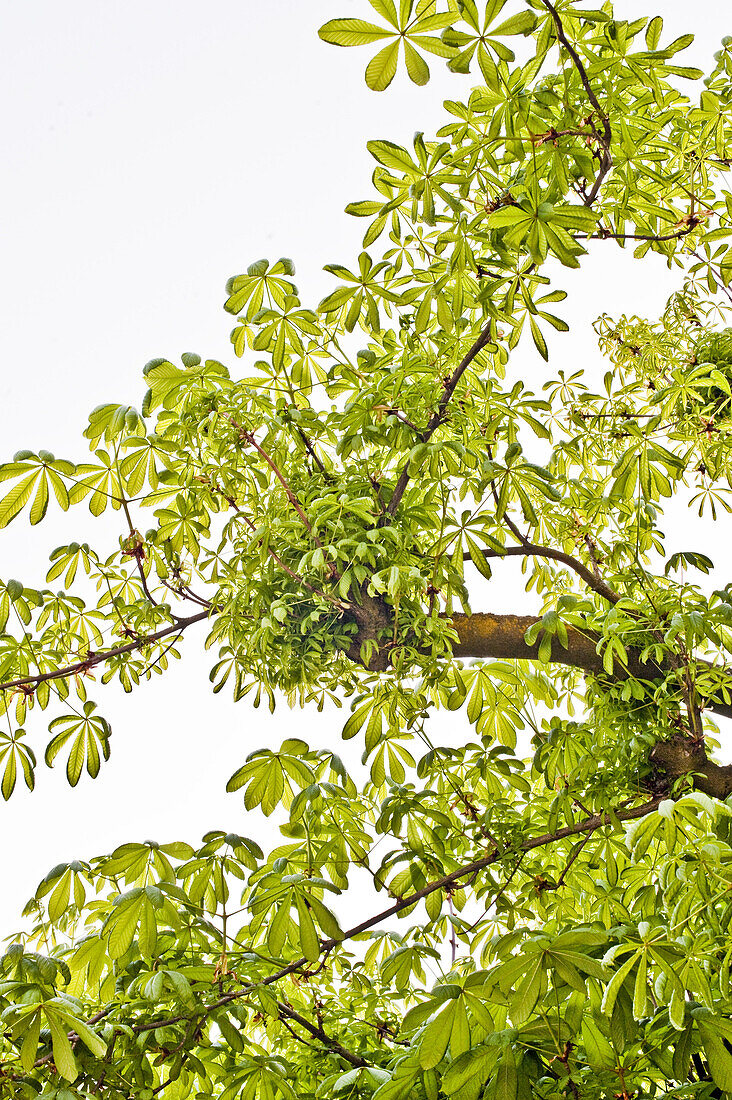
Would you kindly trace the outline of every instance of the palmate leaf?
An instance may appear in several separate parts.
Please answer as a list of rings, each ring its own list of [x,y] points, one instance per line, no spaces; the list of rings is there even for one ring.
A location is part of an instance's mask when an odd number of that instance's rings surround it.
[[[66,770],[69,785],[74,786],[79,782],[85,763],[88,774],[95,779],[100,769],[101,759],[108,760],[110,753],[109,739],[111,735],[111,728],[105,718],[94,714],[97,705],[87,700],[83,706],[83,714],[59,716],[49,724],[49,733],[58,730],[48,744],[45,753],[45,763],[51,768],[59,752],[71,741]]]
[[[282,309],[287,295],[296,295],[297,289],[291,278],[295,273],[295,267],[292,260],[282,256],[272,266],[266,258],[249,265],[245,274],[235,276],[228,280],[226,288],[229,295],[224,307],[231,314],[241,314],[244,321],[251,321],[264,305],[273,305]]]
[[[399,38],[381,50],[374,56],[367,66],[365,74],[366,83],[372,90],[379,91],[385,90],[393,80],[397,70],[400,43]]]
[[[322,40],[335,45],[347,47],[370,44],[384,38],[392,36],[393,32],[356,18],[341,18],[331,20],[319,29],[319,36]]]
[[[400,4],[398,13],[392,0],[370,0],[371,5],[386,21],[388,26],[384,28],[357,18],[335,18],[320,28],[319,35],[322,40],[338,46],[347,47],[370,44],[388,38],[394,39],[374,56],[367,66],[365,74],[366,83],[374,91],[384,91],[391,83],[397,71],[400,44],[404,45],[406,70],[411,80],[420,86],[429,81],[429,68],[419,50],[450,59],[456,52],[455,48],[433,34],[452,25],[460,15],[454,0],[448,0],[450,10],[436,13],[434,0],[403,0]]]
[[[134,407],[114,404],[106,404],[97,407],[89,415],[89,425],[82,434],[91,441],[92,448],[96,447],[100,439],[104,438],[105,443],[110,443],[116,438],[123,435],[145,435],[144,423],[138,412]]]
[[[274,753],[269,750],[261,750],[252,754],[245,764],[234,773],[227,783],[227,791],[232,792],[245,786],[244,801],[247,811],[259,805],[265,816],[269,816],[283,799],[288,805],[292,796],[292,781],[301,788],[309,786],[315,778],[311,767],[294,753],[304,748],[304,743],[291,739],[284,742],[279,753]]]
[[[26,736],[26,731],[21,728],[16,730],[11,734],[0,733],[0,767],[4,764],[0,781],[0,792],[4,800],[8,800],[14,791],[19,771],[21,771],[28,789],[33,791],[35,784],[35,774],[36,758],[31,748],[23,743],[22,739]]]
[[[89,463],[81,464],[76,468],[74,480],[69,494],[70,504],[76,504],[90,494],[89,503],[89,510],[95,517],[100,515],[106,510],[108,503],[115,509],[121,508],[121,488],[116,470],[109,455],[104,450],[94,452],[102,465],[94,465]]]
[[[75,472],[74,464],[58,459],[48,452],[42,451],[37,455],[24,451],[17,454],[14,462],[0,466],[0,481],[15,477],[19,479],[0,501],[0,528],[8,525],[24,508],[28,501],[32,499],[29,517],[31,525],[38,524],[45,516],[49,500],[49,485],[61,509],[67,510],[70,503],[70,496],[65,483]]]
[[[63,916],[72,900],[77,909],[81,910],[86,896],[86,889],[82,877],[89,877],[89,866],[76,862],[54,868],[38,886],[35,897],[40,898],[50,893],[48,904],[48,913],[51,920],[55,922]]]
[[[115,898],[114,905],[103,929],[108,937],[108,946],[110,957],[114,959],[119,958],[128,950],[132,942],[145,905],[146,898],[144,888],[137,887]]]
[[[498,91],[501,85],[496,61],[512,62],[515,58],[515,53],[499,39],[503,36],[528,35],[535,29],[538,22],[537,16],[528,11],[518,12],[495,26],[491,25],[505,5],[506,0],[493,0],[485,5],[484,17],[482,21],[475,0],[461,0],[462,23],[460,29],[449,27],[442,34],[442,41],[456,50],[448,64],[451,71],[468,74],[473,57],[477,56],[479,66],[488,87]]]

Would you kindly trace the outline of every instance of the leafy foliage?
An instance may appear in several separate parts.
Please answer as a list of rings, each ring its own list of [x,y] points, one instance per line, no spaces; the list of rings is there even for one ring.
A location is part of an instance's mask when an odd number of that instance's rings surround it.
[[[726,38],[709,74],[676,63],[691,35],[667,43],[660,17],[616,20],[609,2],[599,9],[535,0],[509,6],[502,0],[369,0],[379,20],[333,18],[320,35],[338,46],[377,44],[366,82],[386,89],[402,52],[412,81],[427,81],[426,51],[480,82],[464,100],[450,100],[438,135],[417,134],[410,148],[374,139],[373,196],[347,208],[366,223],[363,251],[351,264],[328,264],[336,285],[318,306],[301,301],[291,259],[257,260],[227,284],[234,353],[247,363],[243,377],[195,354],[149,362],[141,408],[109,402],[89,415],[89,462],[24,451],[1,467],[0,526],[85,503],[94,517],[110,508],[120,521],[119,545],[99,549],[76,541],[52,551],[45,588],[8,578],[0,587],[0,793],[35,779],[34,737],[47,725],[46,764],[62,758],[71,786],[110,758],[111,729],[87,689],[119,682],[127,692],[166,669],[185,632],[206,628],[213,688],[268,704],[351,705],[342,736],[362,751],[362,763],[295,738],[252,752],[228,782],[248,811],[275,819],[282,841],[269,853],[238,832],[209,831],[200,843],[127,843],[107,855],[57,866],[41,882],[2,961],[0,1095],[11,1097],[360,1098],[383,1100],[711,1097],[732,1093],[732,908],[732,766],[713,761],[715,716],[732,717],[732,588],[702,585],[714,563],[698,548],[664,556],[664,508],[679,497],[713,521],[732,511],[731,193],[724,187],[732,134],[732,41]],[[678,287],[660,320],[602,315],[595,324],[606,371],[552,365],[565,345],[561,277],[593,251],[619,247],[678,271]],[[499,616],[470,606],[499,583],[508,558],[520,558],[533,614]],[[445,709],[470,732],[455,744],[434,744],[428,719]],[[511,375],[519,346],[540,387]]]

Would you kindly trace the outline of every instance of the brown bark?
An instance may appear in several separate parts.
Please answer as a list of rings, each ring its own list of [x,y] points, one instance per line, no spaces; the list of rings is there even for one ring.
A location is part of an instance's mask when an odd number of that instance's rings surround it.
[[[671,782],[683,776],[691,776],[694,788],[723,801],[732,791],[732,765],[720,765],[708,760],[703,743],[697,740],[687,740],[676,736],[670,741],[657,743],[650,752],[650,761],[654,768],[662,770],[667,780]]]
[[[510,614],[473,613],[469,615],[457,614],[452,616],[452,626],[457,632],[459,640],[453,647],[454,657],[486,657],[494,659],[518,659],[535,661],[539,659],[539,641],[530,645],[525,640],[526,631],[539,620],[534,616],[522,616]],[[597,636],[568,627],[567,632],[568,648],[564,648],[555,636],[552,640],[551,661],[579,668],[592,673],[602,673],[602,660],[596,649]],[[659,671],[655,667],[654,671],[657,676]]]
[[[525,640],[525,633],[529,627],[539,621],[535,616],[502,615],[487,613],[474,613],[470,615],[456,614],[452,616],[452,625],[458,635],[458,641],[453,647],[454,657],[483,657],[497,659],[539,660],[539,642],[529,645]],[[601,655],[596,650],[601,635],[567,627],[567,645],[565,649],[555,635],[552,639],[550,661],[583,670],[596,675],[604,673]],[[622,680],[631,676],[652,681],[665,674],[666,669],[654,662],[642,661],[638,650],[629,650],[627,669],[616,663],[612,673],[612,679]],[[719,698],[705,699],[705,706],[714,713],[732,718],[732,705]],[[729,683],[732,689],[732,672]]]

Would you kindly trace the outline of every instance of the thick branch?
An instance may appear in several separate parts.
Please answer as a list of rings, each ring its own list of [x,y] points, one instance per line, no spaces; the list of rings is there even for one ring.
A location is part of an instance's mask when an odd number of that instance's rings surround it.
[[[454,614],[451,622],[458,635],[458,641],[453,647],[454,657],[481,657],[497,659],[539,660],[539,641],[529,645],[525,639],[526,630],[541,620],[534,616],[502,615],[487,613],[474,613],[470,615]],[[597,651],[600,635],[590,631],[583,632],[567,626],[567,648],[563,646],[555,635],[551,640],[550,662],[577,668],[596,675],[606,675],[601,656]],[[657,680],[669,670],[652,661],[642,661],[638,650],[628,649],[627,669],[616,662],[611,677],[616,680],[623,680],[630,676],[647,680]],[[726,717],[732,717],[732,705],[719,698],[705,699],[706,708]],[[730,673],[730,688],[732,691],[732,673]]]
[[[458,641],[453,647],[454,657],[485,657],[499,659],[539,660],[539,640],[530,645],[525,639],[526,631],[541,620],[537,617],[508,614],[475,613],[468,615],[454,614],[451,622],[458,635]],[[597,674],[604,673],[602,659],[596,648],[600,635],[567,627],[567,648],[563,647],[556,636],[552,638],[550,661]],[[628,674],[647,679],[658,678],[662,671],[656,663],[642,663],[635,652],[629,651],[628,671],[624,674],[618,665],[614,674],[618,679],[626,678]]]
[[[676,737],[669,741],[656,743],[651,752],[650,761],[654,767],[662,769],[669,782],[685,776],[692,778],[694,788],[721,800],[726,799],[732,792],[732,765],[720,765],[708,760],[703,742],[697,739],[688,739]]]
[[[458,658],[472,657],[498,659],[539,660],[539,641],[529,645],[525,639],[526,630],[540,620],[537,616],[502,615],[487,613],[474,613],[470,615],[454,614],[450,623],[459,636],[453,648],[453,655]],[[41,683],[83,674],[113,658],[143,649],[174,633],[181,633],[190,626],[210,617],[211,611],[207,609],[189,617],[181,619],[155,632],[106,650],[90,652],[79,660],[56,669],[0,683],[0,691],[35,687]],[[597,648],[601,636],[594,632],[567,627],[567,648],[563,647],[555,635],[551,641],[550,662],[577,668],[596,675],[607,675]],[[353,661],[360,662],[360,645],[365,637],[376,639],[379,628],[389,624],[388,607],[379,599],[363,597],[369,605],[363,608],[353,605],[361,630],[347,653]],[[641,679],[656,680],[669,670],[652,661],[642,661],[638,650],[627,649],[628,661],[626,669],[616,662],[611,678],[619,681],[631,676]],[[717,714],[732,718],[732,705],[721,698],[712,697],[704,701],[705,707]],[[384,671],[388,666],[388,650],[381,650],[372,660],[372,671]],[[729,685],[732,692],[732,671]]]

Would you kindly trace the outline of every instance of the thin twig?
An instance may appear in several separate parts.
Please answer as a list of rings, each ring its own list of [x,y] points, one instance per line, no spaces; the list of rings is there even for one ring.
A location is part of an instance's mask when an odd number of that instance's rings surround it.
[[[422,434],[422,441],[427,442],[446,417],[448,405],[462,376],[475,358],[491,340],[494,319],[490,318],[484,326],[479,336],[453,372],[444,383],[444,391],[436,409]],[[385,510],[385,515],[391,517],[395,514],[408,485],[410,474],[410,462],[406,460]]]
[[[320,942],[321,960],[320,970],[327,957],[335,948],[408,909],[436,891],[457,885],[462,878],[474,879],[479,872],[499,860],[500,855],[494,848],[489,854],[460,867],[446,875],[429,883],[417,891],[398,899],[392,906],[348,929],[340,939],[328,939]],[[620,809],[593,815],[584,820],[524,841],[514,852],[519,855],[579,834],[591,834],[610,824],[641,818],[657,809],[662,799],[658,797],[630,809]],[[304,957],[300,957],[271,974],[242,988],[223,995],[209,1005],[199,1007],[196,1012],[199,1017],[248,995],[258,988],[272,985],[286,977],[311,966],[312,962]],[[134,1025],[131,1030],[137,1034],[189,1020],[189,1015],[183,1013],[175,1016]]]
[[[287,1004],[277,1001],[277,1008],[280,1016],[284,1016],[296,1022],[312,1036],[317,1039],[325,1046],[339,1055],[354,1067],[365,1067],[369,1064],[361,1057],[348,1050],[326,1033],[322,1026],[317,1026],[313,1024]]]
[[[147,599],[152,605],[157,607],[158,603],[153,597],[149,590],[146,577],[142,563],[142,545],[136,546],[130,551],[123,552],[135,559],[143,590]],[[132,521],[126,498],[122,495],[117,498],[120,502],[126,517],[129,528],[129,538],[135,540],[139,534]]]
[[[107,660],[141,649],[156,642],[172,633],[181,632],[191,625],[209,617],[209,610],[204,610],[198,614],[178,620],[174,623],[152,634],[137,638],[131,642],[98,652],[90,651],[85,657],[74,663],[55,670],[0,683],[0,690],[8,690],[29,685],[35,685],[52,680],[61,679],[86,672]]]
[[[508,547],[503,551],[483,549],[481,552],[486,559],[499,559],[505,557],[514,557],[537,556],[559,561],[577,573],[585,582],[588,586],[612,604],[617,603],[622,597],[573,556],[554,548],[531,543],[523,543],[516,547]],[[466,551],[463,556],[464,560],[470,560],[470,554]]]
[[[608,116],[601,107],[589,80],[585,67],[575,48],[567,38],[561,18],[551,0],[542,0],[543,4],[550,13],[554,22],[557,39],[568,53],[577,72],[589,100],[602,124],[603,132],[600,143],[602,148],[598,173],[591,190],[584,200],[585,205],[591,207],[598,194],[604,178],[612,167],[612,158],[610,150],[612,139],[612,131]]]
[[[300,518],[318,547],[322,548],[322,544],[313,531],[312,526],[297,497],[277,465],[265,449],[256,440],[253,433],[240,426],[234,417],[228,415],[228,418],[237,430],[242,440],[256,450],[268,465],[284,489],[290,503]]]

